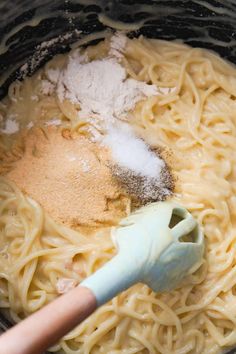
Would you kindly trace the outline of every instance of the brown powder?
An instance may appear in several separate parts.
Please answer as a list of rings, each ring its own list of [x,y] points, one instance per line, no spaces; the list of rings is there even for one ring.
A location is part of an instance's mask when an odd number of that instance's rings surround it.
[[[73,227],[74,226],[83,225],[96,226],[101,223],[111,224],[126,215],[126,207],[129,199],[123,195],[120,188],[112,176],[111,172],[106,163],[108,153],[106,149],[90,141],[86,138],[80,135],[73,136],[68,132],[62,134],[58,128],[54,127],[49,127],[46,129],[34,129],[28,132],[24,138],[24,142],[25,152],[21,159],[13,163],[13,169],[7,173],[7,177],[18,185],[19,188],[41,204],[44,208],[55,220]]]

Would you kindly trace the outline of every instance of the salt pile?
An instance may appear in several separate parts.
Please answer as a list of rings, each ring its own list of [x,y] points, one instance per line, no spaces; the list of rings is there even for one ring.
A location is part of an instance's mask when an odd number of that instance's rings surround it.
[[[171,195],[173,187],[173,179],[169,169],[164,160],[160,157],[158,153],[150,150],[143,140],[135,136],[135,135],[129,126],[122,124],[124,125],[119,125],[119,129],[112,127],[107,135],[103,140],[103,143],[111,149],[113,162],[112,167],[113,175],[117,178],[120,183],[138,202],[143,204],[148,202],[165,200],[167,196]]]

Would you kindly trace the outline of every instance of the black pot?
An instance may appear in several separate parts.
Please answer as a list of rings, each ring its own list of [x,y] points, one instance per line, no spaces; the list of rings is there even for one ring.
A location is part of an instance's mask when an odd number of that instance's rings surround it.
[[[184,0],[180,1],[172,0],[93,0],[0,0],[0,99],[6,94],[10,83],[16,79],[22,80],[26,75],[31,75],[48,60],[57,53],[65,52],[69,50],[72,43],[92,33],[99,32],[101,37],[96,42],[103,38],[105,29],[116,30],[115,26],[122,27],[123,22],[129,27],[129,37],[136,37],[142,34],[147,37],[171,40],[181,40],[194,47],[202,47],[216,51],[223,57],[236,64],[236,0]],[[0,313],[0,329],[5,330],[12,324]],[[47,45],[39,46],[44,41],[48,41]],[[232,350],[229,354],[234,354]]]

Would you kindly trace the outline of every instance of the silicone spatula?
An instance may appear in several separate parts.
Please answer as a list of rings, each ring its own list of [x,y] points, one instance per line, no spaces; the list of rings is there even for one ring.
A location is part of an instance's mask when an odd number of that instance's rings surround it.
[[[157,292],[167,291],[177,287],[185,276],[194,271],[201,264],[204,248],[204,241],[202,232],[196,221],[186,209],[174,203],[168,202],[157,202],[141,208],[120,222],[119,226],[112,230],[112,238],[119,252],[108,262],[74,289],[56,299],[40,310],[18,324],[0,337],[0,354],[37,354],[42,353],[87,317],[99,307],[127,288],[138,282],[144,283]]]

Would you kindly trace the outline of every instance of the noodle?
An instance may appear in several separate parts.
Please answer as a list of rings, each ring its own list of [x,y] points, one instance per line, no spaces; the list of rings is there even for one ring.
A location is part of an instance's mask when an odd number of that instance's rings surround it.
[[[174,200],[189,209],[203,227],[206,240],[205,260],[197,272],[188,277],[181,287],[168,293],[156,294],[145,285],[137,284],[97,310],[94,314],[62,339],[52,350],[68,354],[109,353],[206,354],[220,353],[225,346],[236,345],[236,254],[236,153],[236,69],[213,53],[200,49],[194,49],[181,44],[156,40],[140,39],[128,40],[122,63],[131,77],[171,89],[169,93],[152,97],[138,103],[130,118],[130,122],[138,134],[150,144],[163,147],[170,152],[170,165],[176,177],[176,186]],[[73,278],[79,283],[112,257],[115,251],[110,238],[110,228],[72,230],[56,223],[46,214],[39,204],[23,194],[16,186],[1,176],[0,183],[0,307],[8,309],[13,320],[17,321],[35,311],[57,296],[56,283],[59,278]],[[21,83],[17,82],[11,85],[8,96],[0,105],[0,112],[5,119],[12,115],[17,117],[23,130],[30,121],[39,124],[56,117],[62,120],[62,125],[88,135],[87,122],[80,122],[77,113],[79,108],[68,102],[59,102],[54,93],[47,95],[42,93],[40,83],[47,78],[47,68],[62,68],[66,60],[66,55],[59,55],[32,77]],[[105,56],[108,50],[108,39],[86,50],[91,59]],[[4,158],[10,142],[2,135],[0,139],[0,161],[1,171],[5,171]],[[7,168],[11,165],[10,159]]]

